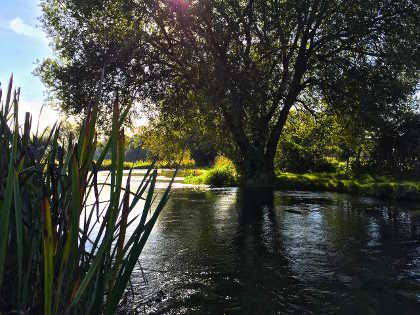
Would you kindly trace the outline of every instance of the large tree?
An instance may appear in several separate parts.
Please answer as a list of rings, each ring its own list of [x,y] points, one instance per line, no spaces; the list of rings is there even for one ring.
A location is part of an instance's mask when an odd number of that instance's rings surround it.
[[[386,115],[387,110],[399,107],[407,96],[414,91],[418,79],[419,53],[419,6],[416,1],[406,0],[387,1],[367,0],[163,0],[97,0],[88,2],[77,0],[45,0],[43,20],[56,48],[57,59],[45,61],[39,70],[45,82],[56,90],[64,109],[79,113],[90,99],[101,69],[105,67],[104,102],[112,90],[118,87],[129,100],[133,99],[154,104],[160,113],[185,117],[186,122],[194,117],[205,116],[222,129],[221,135],[229,135],[233,145],[227,150],[235,162],[245,183],[251,185],[269,185],[274,177],[273,161],[278,142],[292,106],[302,106],[309,110],[316,110],[317,102],[322,99],[339,108],[344,105],[351,113],[352,103],[340,103],[341,99],[353,97],[356,108],[364,111],[365,95],[381,97],[369,105],[369,109]]]

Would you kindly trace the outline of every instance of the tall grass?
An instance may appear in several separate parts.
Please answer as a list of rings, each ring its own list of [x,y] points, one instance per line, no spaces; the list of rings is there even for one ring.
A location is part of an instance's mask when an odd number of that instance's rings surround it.
[[[59,143],[60,126],[55,126],[48,132],[31,135],[31,117],[27,112],[23,127],[18,122],[19,90],[12,91],[12,77],[0,110],[0,314],[114,314],[130,280],[130,276],[138,261],[140,254],[153,227],[168,198],[173,179],[158,201],[154,202],[157,172],[151,165],[137,190],[130,193],[130,173],[125,184],[123,182],[124,132],[121,126],[129,110],[120,113],[117,96],[113,107],[112,133],[101,156],[94,162],[93,157],[97,144],[95,127],[97,115],[96,107],[91,107],[76,139],[71,139],[64,149]],[[110,183],[98,183],[98,171],[105,156],[109,151],[113,157],[110,169]],[[105,185],[110,191],[105,203],[98,199]],[[142,210],[137,214],[133,210],[142,205]],[[134,232],[127,234],[128,228]],[[93,204],[88,203],[93,198]]]

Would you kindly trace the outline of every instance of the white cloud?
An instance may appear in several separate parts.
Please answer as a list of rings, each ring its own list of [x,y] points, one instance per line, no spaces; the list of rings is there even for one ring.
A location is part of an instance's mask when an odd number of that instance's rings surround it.
[[[42,30],[38,29],[35,27],[31,25],[25,23],[20,17],[17,17],[9,21],[9,29],[18,34],[23,35],[29,37],[40,39],[45,39],[45,36]]]

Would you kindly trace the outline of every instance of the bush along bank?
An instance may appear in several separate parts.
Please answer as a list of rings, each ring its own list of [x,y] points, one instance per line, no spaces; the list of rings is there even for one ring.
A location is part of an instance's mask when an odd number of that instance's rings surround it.
[[[226,187],[237,186],[238,180],[238,176],[233,162],[226,158],[222,156],[217,156],[213,167],[207,170],[199,170],[194,174],[189,175],[185,178],[184,183],[189,184],[204,184],[209,185],[213,187]]]

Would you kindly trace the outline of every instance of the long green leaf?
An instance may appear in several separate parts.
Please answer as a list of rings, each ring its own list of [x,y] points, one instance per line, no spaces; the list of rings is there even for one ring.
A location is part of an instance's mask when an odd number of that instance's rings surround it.
[[[14,104],[14,132],[13,136],[12,149],[10,155],[8,169],[8,174],[6,188],[4,196],[4,201],[2,205],[0,216],[0,288],[3,280],[4,273],[5,263],[7,251],[7,245],[9,233],[9,225],[11,209],[12,201],[14,178],[14,171],[13,167],[16,160],[16,156],[18,135],[18,105],[16,95],[15,91]],[[8,97],[9,98],[9,93],[11,89],[11,85],[9,88]],[[12,77],[11,80],[12,83]]]
[[[43,236],[44,266],[44,315],[48,315],[52,314],[53,298],[53,283],[54,279],[53,266],[53,261],[54,249],[52,231],[51,210],[49,202],[46,196],[43,198],[42,209]]]
[[[20,309],[22,305],[22,301],[23,275],[23,251],[24,247],[23,240],[23,232],[22,209],[22,205],[20,197],[18,174],[19,173],[15,172],[14,181],[14,208],[15,212],[16,234],[17,256],[18,262],[17,260],[18,266],[18,296],[17,300],[19,309]]]

